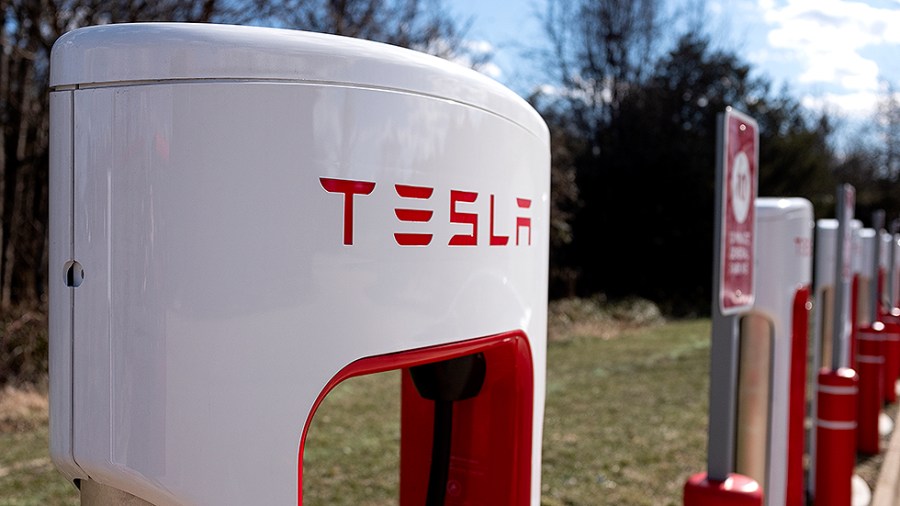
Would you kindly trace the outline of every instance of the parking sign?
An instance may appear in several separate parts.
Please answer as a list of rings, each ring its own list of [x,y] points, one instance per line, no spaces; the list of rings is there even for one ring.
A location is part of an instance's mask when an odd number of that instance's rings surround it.
[[[734,314],[748,310],[754,302],[755,206],[758,176],[758,125],[752,118],[729,107],[724,114],[723,129],[719,132],[722,157],[717,167],[724,172],[719,179],[721,187],[716,190],[721,192],[721,223],[719,251],[720,264],[718,285],[720,312],[724,314]]]

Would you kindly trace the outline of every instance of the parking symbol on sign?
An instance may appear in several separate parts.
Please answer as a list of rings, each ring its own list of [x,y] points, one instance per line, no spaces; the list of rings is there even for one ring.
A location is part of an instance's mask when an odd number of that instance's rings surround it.
[[[751,187],[751,180],[748,156],[742,151],[737,154],[734,159],[730,182],[732,195],[731,206],[736,222],[740,224],[744,223],[749,212]]]

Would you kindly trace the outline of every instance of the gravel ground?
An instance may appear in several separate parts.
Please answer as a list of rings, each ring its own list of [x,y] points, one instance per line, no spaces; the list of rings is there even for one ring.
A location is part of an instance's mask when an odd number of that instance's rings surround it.
[[[878,455],[870,456],[858,456],[855,471],[857,475],[864,479],[874,494],[874,488],[877,482],[880,469],[893,432],[881,435],[881,451]],[[890,417],[896,426],[898,410],[898,402],[884,406],[883,412]]]

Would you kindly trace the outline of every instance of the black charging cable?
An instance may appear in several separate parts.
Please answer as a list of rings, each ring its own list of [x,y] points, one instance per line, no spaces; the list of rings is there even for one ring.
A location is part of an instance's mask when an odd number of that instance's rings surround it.
[[[423,398],[434,401],[434,416],[433,439],[431,465],[425,506],[443,506],[445,502],[450,463],[453,420],[453,402],[476,397],[482,388],[486,372],[486,363],[483,353],[478,353],[448,360],[411,367],[410,372],[416,389]]]

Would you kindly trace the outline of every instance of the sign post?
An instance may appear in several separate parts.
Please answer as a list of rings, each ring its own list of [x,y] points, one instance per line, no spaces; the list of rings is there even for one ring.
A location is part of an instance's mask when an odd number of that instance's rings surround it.
[[[754,298],[754,268],[756,219],[755,206],[758,184],[758,126],[754,119],[728,106],[718,117],[716,172],[716,191],[710,385],[709,428],[707,472],[694,475],[685,486],[683,503],[687,506],[704,506],[708,504],[762,504],[762,492],[756,481],[734,473],[739,343],[739,317],[753,306]]]
[[[842,184],[838,190],[838,199],[836,213],[838,217],[838,241],[836,253],[835,272],[835,307],[832,313],[833,320],[831,368],[837,370],[842,367],[853,367],[849,362],[850,353],[849,346],[851,325],[849,314],[850,304],[850,288],[852,281],[852,264],[851,253],[852,231],[851,223],[854,217],[855,199],[855,190],[853,186],[848,184]]]
[[[719,136],[717,145],[716,200],[717,205],[714,253],[715,276],[712,332],[710,397],[708,463],[708,473],[711,479],[724,481],[733,470],[738,358],[738,315],[749,310],[754,302],[755,208],[758,173],[758,133],[756,121],[729,107],[719,118]]]

